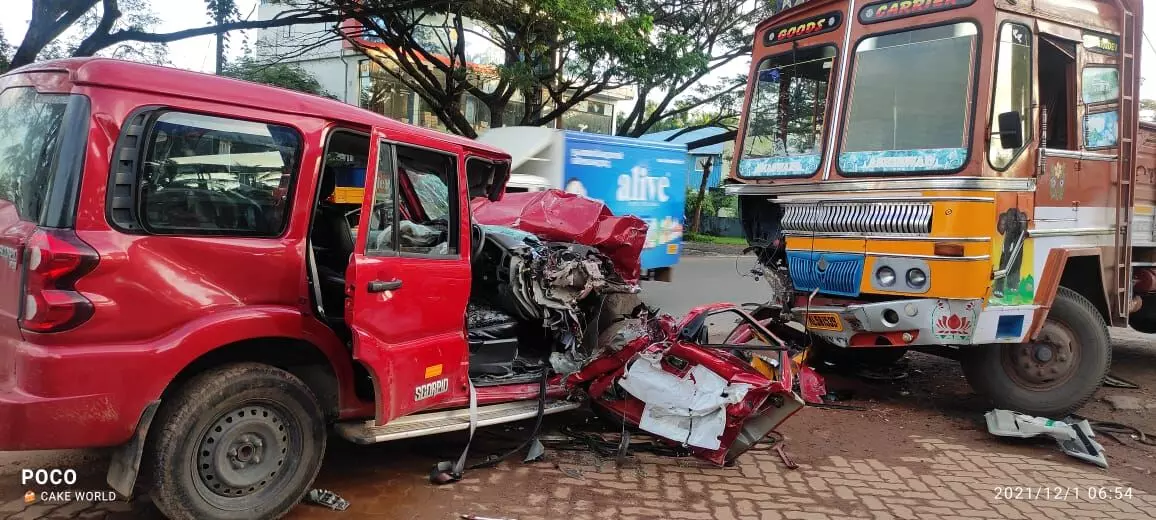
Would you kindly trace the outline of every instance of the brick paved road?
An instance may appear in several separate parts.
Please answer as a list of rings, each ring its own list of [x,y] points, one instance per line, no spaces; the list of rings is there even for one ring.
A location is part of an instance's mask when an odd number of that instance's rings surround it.
[[[468,478],[450,490],[448,500],[469,513],[522,520],[569,518],[573,520],[653,518],[738,520],[870,518],[933,519],[976,518],[1049,519],[1082,518],[1148,519],[1156,513],[1156,496],[1132,488],[1132,498],[1088,499],[1087,490],[1122,491],[1129,485],[1094,468],[993,451],[979,451],[938,439],[913,437],[923,454],[899,457],[896,463],[832,456],[821,463],[788,471],[772,451],[748,453],[737,467],[721,469],[692,462],[643,456],[634,468],[617,469],[612,461],[598,465],[578,459],[561,462],[558,468],[540,464],[535,466],[507,465]],[[996,488],[1005,487],[1057,487],[1073,489],[1065,498],[997,499]],[[517,505],[492,503],[494,488],[525,489],[525,502]],[[357,509],[358,517],[396,514],[405,510],[388,512]],[[299,510],[300,518],[329,517],[312,511]]]
[[[774,452],[760,449],[744,455],[734,468],[718,468],[690,459],[672,459],[642,454],[620,469],[614,461],[600,461],[588,452],[551,452],[550,461],[532,464],[504,463],[497,468],[473,471],[457,484],[437,488],[424,483],[424,476],[411,470],[400,473],[402,482],[376,468],[367,471],[378,479],[367,483],[361,474],[348,478],[367,485],[349,492],[340,477],[325,479],[353,502],[349,511],[338,513],[301,505],[289,516],[294,519],[353,518],[393,518],[452,519],[463,513],[521,520],[669,519],[702,520],[843,519],[960,519],[969,518],[1048,519],[1089,518],[1134,519],[1156,518],[1156,497],[1095,467],[1000,450],[999,445],[978,449],[935,438],[912,436],[904,444],[917,447],[889,460],[835,456],[823,457],[792,471],[786,468]],[[37,505],[28,507],[18,498],[0,503],[1,519],[52,518],[116,519],[157,517],[148,505],[74,503],[61,506]],[[1002,498],[998,489],[1010,487],[1041,494],[1041,488],[1053,488],[1049,495]],[[365,464],[388,466],[392,455],[371,453]],[[1088,497],[1089,490],[1104,491],[1105,497]],[[1117,498],[1114,493],[1130,490],[1132,497]],[[405,493],[393,493],[390,486],[410,488]],[[1055,487],[1067,490],[1057,499]],[[1053,452],[1038,450],[1041,457]]]

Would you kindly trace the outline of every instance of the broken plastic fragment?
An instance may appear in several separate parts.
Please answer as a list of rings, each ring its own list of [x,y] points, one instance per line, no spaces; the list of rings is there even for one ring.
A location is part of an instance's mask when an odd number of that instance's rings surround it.
[[[1023,438],[1045,435],[1053,437],[1065,453],[1079,459],[1107,469],[1108,464],[1101,445],[1093,439],[1094,433],[1086,420],[1077,421],[1072,418],[1059,421],[1041,417],[1035,417],[1007,410],[996,409],[986,413],[985,417],[989,432],[995,435],[1008,437]]]
[[[819,404],[823,402],[822,398],[827,392],[824,378],[808,365],[804,364],[799,366],[798,373],[799,377],[800,393],[807,404]]]
[[[568,349],[566,353],[558,352],[553,352],[549,357],[549,361],[555,373],[564,375],[568,375],[579,371],[585,364],[586,360],[579,360],[573,359],[572,350]]]
[[[334,492],[322,489],[311,489],[305,498],[306,502],[323,506],[336,511],[345,511],[350,506],[349,502],[342,498]]]
[[[545,454],[545,447],[538,438],[534,438],[531,442],[526,455],[523,460],[523,463],[535,462],[542,459]]]

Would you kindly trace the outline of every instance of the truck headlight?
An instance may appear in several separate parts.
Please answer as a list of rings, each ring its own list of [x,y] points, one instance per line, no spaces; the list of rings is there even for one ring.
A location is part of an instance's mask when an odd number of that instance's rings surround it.
[[[927,274],[922,269],[916,268],[912,268],[907,271],[906,276],[906,280],[909,286],[916,289],[921,288],[927,283]]]
[[[894,285],[896,278],[896,273],[891,267],[883,266],[876,271],[875,275],[879,285],[887,287]]]

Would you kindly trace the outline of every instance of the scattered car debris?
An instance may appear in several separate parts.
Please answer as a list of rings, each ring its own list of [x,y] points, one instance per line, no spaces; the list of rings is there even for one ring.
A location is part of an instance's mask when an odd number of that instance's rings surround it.
[[[1125,436],[1132,440],[1148,446],[1156,446],[1156,435],[1146,433],[1133,426],[1115,422],[1101,421],[1093,419],[1087,419],[1089,423],[1095,430],[1112,438],[1121,444],[1127,445],[1119,436]]]
[[[1116,376],[1112,374],[1108,374],[1103,382],[1103,386],[1112,388],[1131,389],[1139,389],[1140,385]]]
[[[583,474],[581,470],[574,468],[561,466],[560,464],[555,464],[555,468],[561,471],[565,475],[570,478],[581,480],[585,479]]]
[[[807,364],[801,364],[798,368],[798,372],[800,383],[800,393],[807,404],[824,404],[823,397],[828,393],[825,381],[826,380]]]
[[[996,409],[985,414],[988,429],[993,435],[1017,438],[1027,438],[1045,434],[1056,439],[1062,451],[1071,456],[1106,469],[1108,464],[1101,445],[1093,439],[1095,435],[1087,419],[1068,418],[1062,421],[1039,417],[1035,417],[1006,410]]]
[[[793,461],[785,451],[785,446],[781,443],[779,443],[774,446],[774,450],[779,456],[787,468],[793,470],[799,468],[798,464]]]
[[[331,491],[322,489],[311,489],[305,498],[305,502],[312,504],[323,506],[335,511],[346,511],[350,505],[348,501]]]

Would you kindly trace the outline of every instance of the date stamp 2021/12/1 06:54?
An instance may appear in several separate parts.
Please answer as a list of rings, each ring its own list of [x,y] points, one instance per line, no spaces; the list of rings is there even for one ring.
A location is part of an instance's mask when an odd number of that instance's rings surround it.
[[[1110,486],[1001,486],[993,488],[993,499],[998,501],[1003,500],[1082,500],[1086,501],[1105,500],[1129,500],[1133,498],[1133,491],[1132,487]]]

